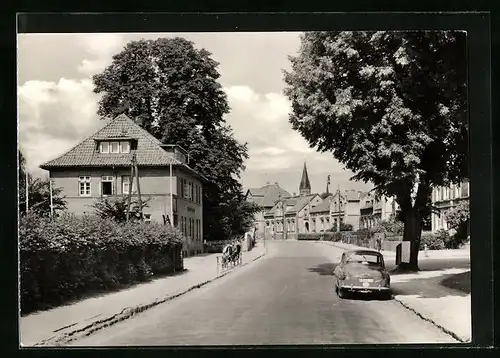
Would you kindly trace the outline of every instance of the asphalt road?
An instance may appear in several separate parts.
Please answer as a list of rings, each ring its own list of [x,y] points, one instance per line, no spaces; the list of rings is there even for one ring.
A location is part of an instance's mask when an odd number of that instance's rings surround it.
[[[358,344],[395,343],[449,343],[456,342],[453,338],[406,309],[394,300],[385,301],[363,297],[339,299],[334,292],[332,273],[342,251],[319,243],[289,241],[268,243],[269,251],[265,257],[201,288],[190,292],[176,299],[153,308],[135,317],[116,324],[78,341],[72,342],[71,346],[113,346],[200,345]]]

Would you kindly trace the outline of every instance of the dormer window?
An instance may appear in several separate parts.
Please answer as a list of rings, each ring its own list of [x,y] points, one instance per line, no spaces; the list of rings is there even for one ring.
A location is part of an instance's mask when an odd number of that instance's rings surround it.
[[[131,149],[130,142],[128,141],[103,141],[101,142],[100,143],[100,153],[111,153],[115,154],[122,153],[130,153],[130,147]]]
[[[111,153],[115,153],[115,154],[120,152],[120,143],[118,142],[110,142],[110,151]]]

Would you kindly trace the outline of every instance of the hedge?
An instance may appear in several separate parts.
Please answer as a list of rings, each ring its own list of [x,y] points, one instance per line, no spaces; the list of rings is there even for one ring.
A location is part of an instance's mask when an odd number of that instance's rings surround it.
[[[183,269],[182,253],[182,233],[167,226],[152,223],[148,224],[135,222],[120,224],[110,219],[102,219],[95,216],[78,217],[65,215],[53,221],[28,214],[20,219],[19,228],[20,269],[21,287],[21,313],[25,314],[37,310],[51,308],[92,293],[112,290],[127,285],[149,280],[151,276],[166,274]]]

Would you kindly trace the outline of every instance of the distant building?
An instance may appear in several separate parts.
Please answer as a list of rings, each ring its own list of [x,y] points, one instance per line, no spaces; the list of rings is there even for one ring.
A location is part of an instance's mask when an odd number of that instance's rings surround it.
[[[207,180],[188,165],[186,152],[180,146],[163,144],[125,115],[123,114],[111,120],[95,133],[78,144],[62,155],[40,166],[41,168],[49,171],[49,176],[56,186],[61,188],[66,197],[68,212],[78,215],[94,211],[92,206],[98,199],[122,197],[130,192],[134,200],[137,200],[139,188],[143,199],[150,198],[144,211],[144,218],[146,222],[154,221],[162,223],[170,222],[184,234],[184,256],[202,253],[203,231],[203,185]],[[135,153],[140,186],[135,178],[133,178],[130,186],[130,177],[132,157]]]
[[[439,212],[431,214],[431,224],[433,233],[441,229],[448,230],[450,229],[444,218],[444,214],[448,211],[456,207],[460,202],[469,200],[470,196],[469,188],[470,190],[469,181],[465,181],[458,185],[451,185],[447,187],[441,186],[432,188],[432,201],[433,207]]]
[[[269,183],[264,186],[260,188],[252,188],[247,190],[246,195],[247,200],[254,203],[258,205],[261,209],[255,216],[256,234],[258,238],[263,238],[265,231],[266,224],[265,223],[264,214],[273,208],[273,207],[279,199],[285,197],[289,197],[290,193],[280,187],[278,183],[270,184]]]
[[[335,193],[330,201],[330,214],[332,227],[337,228],[342,223],[353,225],[353,230],[358,230],[360,221],[360,204],[361,196],[365,193],[351,189]]]
[[[317,233],[327,231],[332,228],[331,218],[330,211],[330,204],[333,198],[331,194],[325,198],[322,202],[315,206],[310,210],[312,226],[312,231],[317,232]]]
[[[287,238],[295,238],[297,233],[305,233],[313,231],[312,227],[313,223],[311,214],[311,210],[317,205],[323,201],[319,194],[309,194],[311,195],[289,197],[284,198],[277,202],[271,210],[264,214],[264,216],[266,223],[266,234],[274,239],[278,239],[282,238],[284,233],[290,237]]]
[[[391,216],[395,216],[400,209],[394,198],[383,196],[377,198],[373,193],[367,193],[361,198],[360,217],[360,228],[366,229],[367,228],[372,228],[376,226],[378,222],[389,220]]]

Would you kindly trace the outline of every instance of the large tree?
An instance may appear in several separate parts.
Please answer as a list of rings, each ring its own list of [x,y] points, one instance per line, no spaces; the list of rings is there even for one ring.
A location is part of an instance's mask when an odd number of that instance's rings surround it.
[[[411,32],[313,32],[302,34],[299,54],[291,59],[292,71],[285,72],[286,92],[292,103],[291,124],[312,146],[323,152],[330,152],[347,168],[355,173],[354,179],[373,183],[379,195],[394,196],[402,211],[401,219],[404,223],[404,240],[411,243],[410,263],[400,265],[401,269],[418,270],[418,252],[423,220],[431,211],[430,195],[433,186],[457,183],[468,175],[468,128],[466,94],[466,36],[464,32],[441,31]]]
[[[98,115],[113,117],[122,113],[126,114],[164,143],[180,145],[189,151],[190,166],[210,180],[204,187],[204,234],[206,240],[218,240],[229,237],[233,219],[241,216],[242,212],[234,212],[242,206],[231,204],[242,200],[242,187],[239,181],[240,174],[244,169],[244,160],[248,158],[247,145],[236,142],[231,129],[223,118],[229,111],[226,94],[218,81],[220,76],[217,70],[218,64],[205,49],[196,49],[192,43],[180,37],[135,41],[128,43],[122,51],[114,56],[111,65],[102,72],[93,77],[94,92],[103,95],[99,103]]]

